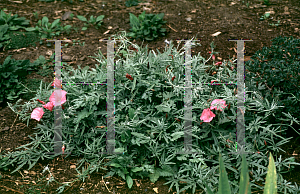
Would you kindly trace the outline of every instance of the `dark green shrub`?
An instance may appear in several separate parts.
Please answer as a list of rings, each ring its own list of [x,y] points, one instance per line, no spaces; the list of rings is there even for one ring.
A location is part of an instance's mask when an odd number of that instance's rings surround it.
[[[33,67],[37,65],[36,63],[32,63],[31,64],[29,60],[19,60],[11,59],[11,56],[8,56],[3,63],[4,64],[0,64],[0,101],[13,100],[17,99],[22,92],[24,87],[20,84],[20,81],[26,77],[27,75],[32,73]]]
[[[9,32],[18,30],[24,28],[29,25],[29,20],[27,20],[23,17],[18,18],[18,14],[11,16],[11,13],[7,14],[2,10],[0,10],[0,50],[3,46],[4,48],[9,42],[10,37]]]
[[[161,13],[157,15],[153,14],[145,14],[145,11],[137,17],[131,13],[129,13],[130,15],[130,26],[133,28],[129,29],[133,32],[128,33],[128,37],[130,37],[140,39],[145,39],[149,41],[150,41],[154,40],[160,36],[165,36],[166,29],[162,27],[161,29],[162,25],[166,23],[166,21],[163,21],[164,13]]]
[[[300,49],[300,39],[295,39],[292,37],[282,37],[280,36],[272,40],[272,44],[271,48],[265,47],[258,51],[251,57],[254,61],[247,61],[245,64],[247,70],[248,70],[245,83],[248,84],[249,89],[261,92],[261,94],[272,102],[273,99],[279,99],[278,106],[285,106],[281,109],[275,110],[276,119],[277,118],[282,116],[281,111],[290,112],[295,117],[299,119],[300,117],[298,108],[300,104],[299,100],[300,94]],[[250,78],[253,84],[249,84]]]
[[[9,45],[6,47],[9,49],[17,49],[32,46],[36,46],[36,44],[35,43],[40,41],[40,39],[37,33],[33,32],[14,32],[12,31],[8,33],[8,34],[11,39],[9,42]]]

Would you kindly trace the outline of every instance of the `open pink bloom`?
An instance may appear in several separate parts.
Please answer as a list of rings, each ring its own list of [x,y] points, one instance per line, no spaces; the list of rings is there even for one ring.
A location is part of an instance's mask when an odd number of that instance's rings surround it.
[[[44,113],[43,108],[41,107],[37,108],[35,108],[32,113],[31,116],[31,118],[36,119],[37,121],[41,121],[40,120],[42,117]]]
[[[210,109],[213,110],[213,109],[222,111],[227,105],[225,104],[226,102],[224,100],[220,99],[216,99],[212,101]]]
[[[213,118],[213,117],[217,116],[211,111],[210,110],[209,108],[206,109],[204,109],[200,118],[202,120],[205,122],[210,122]]]

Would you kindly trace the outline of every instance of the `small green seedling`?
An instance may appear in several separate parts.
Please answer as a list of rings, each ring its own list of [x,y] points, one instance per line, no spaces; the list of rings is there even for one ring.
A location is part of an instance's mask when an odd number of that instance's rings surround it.
[[[97,30],[99,26],[100,28],[103,19],[104,17],[104,15],[101,15],[96,18],[97,17],[91,16],[90,15],[90,19],[89,21],[83,16],[77,15],[77,18],[82,21],[87,22],[89,23],[85,23],[85,27],[82,28],[82,32],[83,31],[87,30],[87,26],[90,24],[91,25],[95,25],[95,27]]]
[[[278,20],[276,24],[272,23],[268,25],[274,26],[278,26],[280,24],[280,20]]]
[[[38,12],[36,12],[34,13],[33,14],[36,19],[38,19],[38,14],[39,16]]]
[[[269,18],[270,14],[271,13],[265,13],[264,15],[260,17],[260,20],[264,20],[268,18]]]

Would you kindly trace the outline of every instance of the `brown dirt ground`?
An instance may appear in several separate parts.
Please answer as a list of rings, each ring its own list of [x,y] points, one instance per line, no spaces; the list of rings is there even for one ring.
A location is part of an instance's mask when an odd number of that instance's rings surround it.
[[[106,55],[106,42],[100,42],[99,39],[106,39],[119,31],[125,30],[129,33],[129,13],[139,14],[143,12],[143,7],[151,9],[145,13],[165,13],[167,35],[151,42],[145,41],[143,45],[148,44],[148,48],[163,52],[165,39],[174,41],[175,47],[177,47],[175,40],[191,39],[197,35],[201,45],[192,49],[192,55],[201,52],[202,57],[209,58],[210,44],[213,40],[216,46],[215,51],[220,53],[216,55],[217,61],[226,60],[236,56],[236,43],[228,39],[253,39],[245,43],[245,60],[249,60],[253,54],[264,46],[269,47],[272,39],[279,36],[289,36],[300,37],[300,2],[296,0],[283,1],[279,0],[271,0],[269,6],[263,5],[261,1],[249,1],[249,7],[240,1],[196,0],[179,1],[171,0],[162,0],[128,8],[124,5],[124,1],[111,1],[102,6],[101,0],[87,0],[83,2],[74,1],[73,5],[67,2],[40,2],[36,0],[24,0],[20,1],[2,0],[0,4],[0,8],[7,8],[8,11],[30,20],[34,25],[38,20],[32,15],[36,10],[39,14],[39,19],[46,15],[52,21],[61,17],[66,11],[72,11],[75,16],[72,20],[63,21],[63,24],[68,24],[80,28],[78,32],[73,31],[68,35],[62,35],[54,38],[61,39],[65,38],[79,40],[86,43],[84,47],[77,45],[62,49],[63,56],[67,55],[73,58],[67,63],[76,68],[80,63],[82,67],[88,66],[94,68],[97,61],[86,56],[94,56],[94,53],[98,53],[98,48]],[[1,170],[0,193],[24,193],[29,187],[34,186],[43,175],[41,170],[48,164],[55,178],[60,182],[65,182],[73,180],[76,174],[75,169],[70,169],[70,165],[76,164],[78,158],[70,157],[66,158],[57,158],[50,161],[39,161],[28,173],[24,167],[17,173],[9,174],[14,168],[10,168],[8,172]],[[77,182],[63,193],[109,193],[108,189],[114,193],[155,193],[154,188],[158,188],[158,193],[168,193],[169,185],[162,185],[167,181],[161,177],[154,185],[149,179],[137,180],[130,191],[125,182],[119,177],[110,177],[105,179],[107,187],[101,182],[106,171],[94,173],[84,182]],[[30,142],[28,136],[35,132],[37,121],[31,120],[28,126],[18,119],[16,114],[9,109],[5,103],[0,106],[0,149],[12,151],[20,146]],[[30,47],[20,50],[5,50],[0,53],[0,64],[9,55],[16,59],[28,59],[32,62],[41,55],[50,57],[46,54],[50,51],[54,52],[53,48],[37,44],[36,48]],[[82,22],[77,19],[75,15],[91,16],[105,15],[102,26],[98,30],[92,27],[81,33]],[[283,159],[295,155],[296,162],[300,162],[300,149],[299,144],[295,139],[280,147],[288,152],[282,153]],[[300,169],[297,165],[294,171],[283,176],[290,182],[296,182],[300,186],[300,179],[297,173]],[[34,73],[26,79],[38,79],[50,83],[53,79],[53,74],[44,77]],[[260,21],[259,17],[267,11],[275,11],[268,20]],[[54,193],[59,184],[51,183],[49,188],[43,193]],[[271,27],[267,23],[274,23],[281,20],[279,27]],[[215,37],[211,36],[220,30],[221,34]],[[138,45],[142,44],[142,40],[135,40]],[[201,193],[201,189],[197,189],[195,193]],[[175,187],[169,193],[175,193]],[[189,22],[185,18],[192,18]],[[184,193],[191,193],[190,189]],[[46,181],[41,181],[45,185]],[[105,34],[110,27],[109,32]]]

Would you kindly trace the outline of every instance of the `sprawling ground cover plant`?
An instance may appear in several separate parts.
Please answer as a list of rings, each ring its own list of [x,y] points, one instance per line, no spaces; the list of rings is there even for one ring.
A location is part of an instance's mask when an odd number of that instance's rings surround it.
[[[296,39],[293,37],[281,37],[273,38],[271,47],[264,47],[252,56],[253,61],[249,60],[245,64],[247,70],[246,79],[246,84],[251,79],[255,83],[248,87],[256,91],[261,95],[270,100],[274,99],[278,100],[278,106],[283,106],[283,109],[278,109],[274,111],[274,116],[269,118],[268,121],[273,123],[283,116],[283,112],[290,113],[291,115],[299,120],[300,118],[299,110],[295,107],[300,107],[300,39]]]
[[[79,174],[78,179],[83,180],[88,174],[108,166],[112,167],[106,176],[118,175],[122,177],[127,183],[130,188],[133,183],[132,179],[138,177],[149,177],[153,183],[162,176],[167,178],[171,188],[175,186],[178,193],[189,188],[199,187],[205,189],[204,182],[216,193],[216,184],[220,175],[218,160],[220,154],[224,160],[224,167],[233,172],[228,179],[233,193],[237,193],[239,186],[238,182],[242,160],[238,154],[234,155],[236,136],[236,89],[234,85],[204,85],[199,83],[211,83],[216,82],[223,83],[236,82],[236,71],[232,60],[209,64],[210,57],[207,61],[199,54],[192,57],[193,83],[197,83],[192,88],[193,111],[192,120],[193,151],[200,154],[175,154],[184,151],[184,102],[185,80],[184,51],[173,48],[172,41],[163,54],[155,52],[131,43],[126,38],[126,33],[114,37],[118,40],[122,40],[116,55],[122,54],[123,58],[118,59],[115,63],[115,152],[123,152],[123,154],[107,155],[102,154],[106,151],[106,85],[76,85],[71,83],[87,82],[102,83],[107,79],[107,61],[100,51],[96,58],[100,65],[91,71],[87,68],[75,70],[67,65],[66,70],[62,69],[62,80],[71,84],[62,86],[65,95],[62,121],[63,141],[63,151],[70,152],[72,156],[84,156],[82,160],[78,162],[77,169]],[[298,186],[292,186],[283,179],[281,174],[291,169],[289,165],[295,164],[292,157],[283,161],[277,156],[278,146],[288,142],[278,134],[280,129],[274,124],[267,124],[266,120],[277,108],[275,100],[270,106],[269,101],[255,92],[249,91],[247,85],[245,100],[246,109],[245,116],[245,137],[246,152],[255,152],[247,157],[251,179],[250,184],[254,191],[264,189],[254,182],[264,181],[267,170],[269,151],[275,156],[275,165],[277,174],[278,192],[293,193],[299,192]],[[20,151],[3,153],[0,168],[4,168],[9,165],[15,165],[19,166],[12,173],[28,164],[30,169],[40,159],[56,157],[47,155],[54,147],[54,116],[51,110],[53,98],[49,98],[53,93],[53,86],[40,84],[40,88],[30,102],[23,105],[8,106],[20,115],[22,120],[39,118],[38,131],[34,136],[31,143],[20,147],[25,149]],[[207,68],[215,69],[216,73],[211,76],[206,72]],[[72,183],[63,183],[58,191],[62,191]],[[286,120],[295,121],[293,117],[285,113]],[[81,167],[84,162],[91,163],[87,169]],[[47,108],[43,114],[38,114],[43,108]],[[108,163],[104,164],[103,159],[111,159]],[[130,46],[134,47],[135,51],[128,49]],[[249,84],[254,85],[251,79]],[[278,118],[279,122],[284,119]],[[72,71],[73,75],[68,74]],[[37,108],[38,112],[33,110]]]

